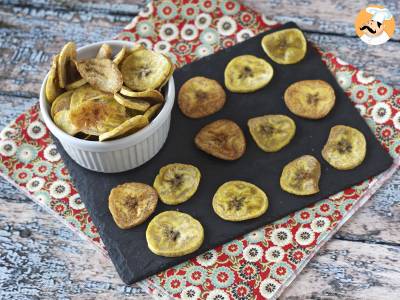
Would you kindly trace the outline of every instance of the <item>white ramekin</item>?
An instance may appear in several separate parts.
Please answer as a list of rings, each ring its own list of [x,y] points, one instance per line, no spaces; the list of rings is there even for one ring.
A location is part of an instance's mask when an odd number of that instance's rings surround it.
[[[170,79],[167,86],[165,97],[165,103],[161,111],[150,124],[136,133],[126,137],[110,141],[99,142],[80,139],[69,135],[57,127],[50,116],[50,107],[46,100],[45,91],[45,84],[49,75],[47,74],[42,84],[40,92],[40,110],[43,120],[50,131],[60,142],[64,149],[73,160],[83,167],[97,172],[112,173],[121,172],[133,169],[143,164],[148,161],[157,154],[165,142],[169,131],[171,114],[175,96],[175,87],[173,78]],[[111,40],[88,45],[77,50],[78,59],[82,59],[95,57],[98,49],[104,43],[110,44],[115,55],[123,46],[133,46],[128,42]]]

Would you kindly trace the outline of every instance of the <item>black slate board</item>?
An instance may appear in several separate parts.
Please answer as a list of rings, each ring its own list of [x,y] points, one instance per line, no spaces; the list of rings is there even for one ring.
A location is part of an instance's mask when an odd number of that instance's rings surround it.
[[[261,48],[260,41],[265,34],[261,34],[246,41],[185,66],[175,72],[174,77],[177,89],[189,78],[200,75],[215,79],[223,83],[224,68],[231,59],[241,54],[252,54],[265,59],[271,63],[275,72],[273,79],[265,88],[250,94],[235,94],[227,91],[227,102],[224,108],[214,115],[198,120],[191,120],[183,116],[175,104],[173,111],[170,132],[166,143],[158,155],[146,164],[134,170],[118,174],[101,174],[84,169],[71,160],[56,140],[57,146],[70,172],[72,179],[96,226],[115,266],[123,281],[128,284],[132,283],[183,262],[190,258],[294,212],[386,170],[392,163],[392,159],[382,147],[322,61],[316,50],[309,43],[306,58],[297,64],[285,66],[276,64],[270,60]],[[205,239],[201,248],[193,254],[176,258],[166,258],[155,255],[148,250],[145,238],[145,231],[149,220],[136,228],[128,230],[121,230],[116,226],[108,209],[108,196],[111,189],[121,183],[132,181],[144,182],[151,185],[159,169],[166,164],[176,162],[195,164],[203,174],[199,189],[192,199],[178,206],[167,206],[160,201],[154,215],[166,210],[177,210],[188,213],[200,221],[205,228]],[[227,222],[217,217],[211,206],[212,197],[217,188],[224,182],[235,179],[245,180],[255,184],[264,190],[269,197],[270,205],[268,211],[262,216],[254,220],[236,223]],[[335,107],[327,117],[321,120],[315,121],[298,118],[288,111],[282,99],[283,92],[291,83],[306,79],[323,79],[333,86],[337,98]],[[228,118],[237,122],[245,132],[248,147],[245,154],[239,161],[229,162],[216,159],[200,151],[194,146],[193,138],[199,129],[210,122],[222,118]],[[351,171],[338,171],[329,166],[322,158],[320,152],[326,141],[330,128],[338,124],[349,125],[363,132],[367,140],[367,156],[362,165]],[[277,153],[268,154],[260,150],[250,137],[246,123],[250,117],[277,113],[289,115],[297,124],[296,136],[287,147]],[[283,166],[292,160],[304,154],[312,154],[320,161],[322,168],[319,193],[313,196],[297,197],[284,192],[280,189],[279,179]],[[293,23],[289,23],[276,30],[297,26]]]

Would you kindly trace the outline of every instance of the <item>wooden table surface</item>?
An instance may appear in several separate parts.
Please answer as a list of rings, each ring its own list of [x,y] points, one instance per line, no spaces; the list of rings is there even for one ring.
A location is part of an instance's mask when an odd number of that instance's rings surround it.
[[[88,245],[4,180],[0,180],[0,299],[149,299],[138,287],[127,287],[122,283],[112,265]],[[145,1],[131,0],[117,0],[111,5],[95,0],[0,0],[0,64],[2,69],[0,79],[0,128],[4,126],[37,101],[40,83],[49,66],[51,56],[59,50],[66,41],[73,40],[81,45],[113,37],[138,11]],[[280,299],[400,299],[400,171],[350,220],[318,254],[284,293]],[[393,39],[384,45],[374,48],[365,46],[354,34],[353,21],[359,10],[367,5],[367,1],[352,1],[320,0],[316,1],[294,0],[281,0],[261,1],[251,0],[245,2],[252,7],[281,22],[295,21],[305,30],[309,39],[326,49],[396,87],[400,89],[400,40],[399,29]],[[400,1],[377,1],[386,5],[400,21]]]

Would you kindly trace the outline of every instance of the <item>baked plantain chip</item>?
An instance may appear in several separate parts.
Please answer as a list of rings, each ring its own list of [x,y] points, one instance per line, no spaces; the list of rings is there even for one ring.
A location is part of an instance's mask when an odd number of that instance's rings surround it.
[[[170,70],[167,76],[162,83],[157,89],[161,91],[163,87],[167,84],[169,80],[172,76],[175,69],[175,67],[173,63],[169,57],[167,56],[165,56],[169,62],[170,66]]]
[[[68,110],[62,110],[58,112],[57,112],[54,117],[54,123],[61,129],[68,134],[73,136],[74,135],[78,133],[80,131],[71,123],[70,116],[70,111]]]
[[[306,80],[302,81],[299,81],[292,84],[287,88],[284,94],[284,101],[289,110],[294,114],[298,116],[310,119],[320,119],[326,116],[332,109],[335,103],[335,93],[331,85],[324,81],[320,80]]]
[[[272,66],[265,60],[252,55],[243,55],[236,57],[229,62],[225,69],[224,75],[226,88],[232,92],[244,93],[253,92],[267,85],[271,80],[273,76],[274,72]]]
[[[88,84],[86,84],[72,91],[73,93],[71,97],[71,109],[73,109],[77,107],[82,103],[85,101],[90,100],[97,100],[103,98],[111,98],[112,100],[112,96],[94,88]]]
[[[50,114],[51,112],[51,117],[54,119],[55,114],[63,110],[70,110],[71,98],[73,91],[67,91],[58,96],[53,102],[52,104]]]
[[[70,110],[70,117],[72,124],[82,132],[86,134],[98,136],[111,130],[118,126],[125,121],[127,117],[126,114],[125,107],[116,102],[111,98],[102,98],[94,100],[87,100]]]
[[[304,155],[287,164],[284,168],[281,175],[280,180],[280,185],[283,190],[291,194],[304,196],[307,195],[311,195],[319,192],[319,181],[321,174],[321,167],[319,161],[314,157],[310,155]]]
[[[191,118],[200,118],[211,115],[222,109],[226,100],[226,95],[224,90],[219,83],[215,80],[200,76],[198,76],[190,79],[181,86],[178,96],[178,105],[183,114]]]
[[[279,64],[294,64],[302,60],[305,56],[307,49],[307,43],[305,38],[302,32],[299,29],[293,28],[291,29],[286,29],[271,33],[264,36],[261,43],[262,47],[269,57],[275,62]]]
[[[147,110],[150,106],[150,103],[142,99],[138,98],[127,98],[118,93],[116,93],[115,95],[114,93],[114,98],[117,102],[126,107],[137,111],[143,112]]]
[[[58,74],[57,68],[59,55],[57,55],[53,57],[53,58],[47,81],[46,82],[45,90],[46,98],[48,103],[51,103],[63,92],[59,85]]]
[[[263,151],[268,152],[275,152],[280,150],[287,145],[291,141],[295,134],[296,128],[295,122],[287,116],[283,115],[265,115],[258,117],[252,118],[248,120],[248,125],[250,133],[256,143]]]
[[[160,109],[162,106],[163,105],[159,103],[152,106],[148,109],[145,112],[143,116],[147,118],[149,122],[154,118],[156,114]]]
[[[100,59],[96,58],[94,59],[89,59],[81,61],[76,63],[77,68],[80,74],[89,84],[95,88],[104,92],[113,94],[117,92],[121,89],[122,85],[122,75],[117,66],[109,59]]]
[[[268,199],[265,193],[259,188],[253,184],[243,181],[236,180],[227,182],[218,188],[213,198],[212,205],[215,212],[222,219],[229,221],[242,221],[259,217],[260,216],[265,213],[268,207]]]
[[[124,59],[121,65],[121,70],[124,84],[134,91],[138,91],[155,90],[163,83],[170,73],[172,66],[169,60],[162,54],[142,48],[134,51],[128,57]]]
[[[127,229],[132,228],[141,224],[154,212],[158,201],[158,196],[155,190],[151,186],[141,183],[132,182],[119,185],[111,190],[109,197],[109,209],[117,226],[122,229]]]
[[[74,90],[86,84],[88,82],[84,79],[82,78],[80,79],[75,81],[71,83],[66,85],[66,89],[69,90]]]
[[[195,137],[195,143],[198,148],[207,153],[215,157],[225,160],[235,160],[240,158],[245,153],[246,145],[246,141],[243,133],[240,127],[233,121],[225,119],[221,119],[213,122],[205,126],[199,131]]]
[[[125,121],[110,131],[100,134],[99,139],[100,142],[103,141],[116,138],[117,137],[121,137],[127,134],[131,134],[143,128],[148,125],[149,122],[147,118],[142,115],[137,115]]]
[[[153,185],[157,192],[162,202],[169,205],[176,205],[185,202],[191,198],[197,190],[201,176],[199,169],[192,165],[175,163],[164,166],[160,169],[159,173],[156,177]]]
[[[103,59],[111,59],[112,57],[112,49],[110,45],[106,44],[102,44],[97,53],[96,58]]]
[[[77,55],[76,50],[76,45],[72,42],[68,42],[63,48],[59,54],[57,70],[58,70],[58,75],[59,85],[61,88],[65,88],[67,84],[76,80],[79,79],[78,76],[75,65],[76,55]]]
[[[176,257],[185,255],[194,252],[202,245],[204,238],[204,230],[200,222],[189,215],[188,214],[176,211],[166,211],[159,214],[152,219],[149,224],[146,231],[146,239],[149,248],[154,254],[167,257]]]
[[[120,51],[116,54],[113,60],[113,63],[118,66],[123,60],[125,58],[126,52],[126,47],[122,47]]]
[[[366,154],[366,140],[362,132],[352,127],[341,125],[337,125],[331,128],[327,142],[322,151],[322,157],[333,167],[340,170],[350,170],[360,165],[364,161]]]
[[[162,102],[164,101],[164,97],[162,93],[160,91],[156,90],[149,90],[137,92],[132,90],[129,88],[123,85],[120,91],[121,94],[128,97],[139,98],[144,98],[158,102]]]

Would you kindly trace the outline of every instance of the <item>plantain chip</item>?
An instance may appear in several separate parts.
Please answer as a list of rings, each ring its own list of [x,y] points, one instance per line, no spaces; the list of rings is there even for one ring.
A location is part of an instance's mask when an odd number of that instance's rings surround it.
[[[147,118],[142,115],[137,115],[125,121],[110,131],[100,134],[99,139],[100,142],[103,141],[126,135],[127,133],[131,134],[143,128],[148,125],[149,122]]]
[[[191,198],[197,190],[201,176],[199,169],[192,165],[175,163],[164,166],[160,169],[159,173],[156,177],[153,185],[157,192],[162,202],[169,205],[176,205],[185,202]]]
[[[141,183],[132,182],[119,185],[111,190],[109,197],[109,209],[117,226],[122,229],[128,229],[139,225],[145,221],[155,210],[158,200],[158,196],[155,190],[149,185]]]
[[[157,102],[162,102],[164,101],[164,97],[162,93],[160,91],[156,90],[151,90],[136,92],[125,86],[122,86],[120,93],[125,96],[136,98],[144,98],[156,101]]]
[[[122,85],[122,75],[117,66],[109,59],[100,59],[96,58],[94,59],[88,59],[77,63],[77,68],[80,74],[91,86],[104,92],[113,94],[117,92],[121,89]]]
[[[113,63],[118,66],[123,60],[124,59],[127,52],[126,49],[126,47],[122,47],[120,51],[116,54],[113,60]]]
[[[224,75],[226,88],[232,92],[244,93],[253,92],[267,85],[271,80],[273,76],[274,72],[272,66],[268,62],[263,59],[256,57],[252,55],[243,55],[236,57],[229,62],[225,69]]]
[[[135,91],[155,90],[163,83],[170,73],[172,66],[169,60],[161,54],[142,48],[134,51],[126,58],[124,60],[121,65],[121,71],[124,83],[126,86]]]
[[[306,80],[302,81],[299,81],[292,84],[287,88],[284,94],[284,101],[289,110],[294,114],[301,117],[309,119],[320,119],[326,116],[332,109],[335,103],[335,93],[332,87],[327,82],[320,80]]]
[[[54,123],[61,129],[68,134],[73,136],[74,135],[78,133],[80,131],[71,123],[70,116],[70,111],[68,110],[61,110],[54,115]]]
[[[265,115],[258,117],[252,118],[248,120],[248,125],[250,133],[256,143],[263,151],[268,152],[275,152],[280,150],[287,145],[291,141],[295,134],[296,128],[295,122],[287,116],[283,115]]]
[[[71,109],[73,109],[77,107],[82,103],[85,101],[90,100],[97,100],[103,98],[113,98],[112,96],[94,88],[88,84],[86,84],[72,91],[73,93],[71,97]]]
[[[62,90],[59,85],[57,66],[58,62],[59,55],[57,55],[53,57],[53,58],[47,81],[46,82],[45,91],[47,102],[51,104],[62,92]]]
[[[74,90],[88,83],[87,82],[85,79],[81,78],[81,79],[75,81],[71,83],[66,85],[66,90]]]
[[[131,109],[143,112],[145,111],[150,107],[150,103],[142,99],[136,98],[127,98],[118,93],[116,93],[115,95],[114,93],[114,98],[117,102],[126,107]]]
[[[63,110],[70,110],[71,98],[73,91],[67,91],[58,96],[53,102],[51,108],[51,117],[54,119],[55,114]]]
[[[198,148],[207,153],[215,157],[225,160],[235,160],[240,158],[245,153],[246,143],[244,135],[240,127],[234,122],[226,119],[222,119],[213,122],[203,127],[197,134],[195,138],[195,143]]]
[[[170,66],[170,70],[167,76],[158,88],[158,90],[160,90],[161,92],[162,89],[168,82],[172,76],[175,69],[175,67],[173,63],[169,57],[167,56],[164,57],[169,61]]]
[[[97,53],[96,58],[101,59],[111,59],[112,55],[112,49],[110,45],[106,44],[102,44]]]
[[[366,140],[362,132],[352,127],[341,125],[337,125],[331,128],[327,142],[322,151],[322,157],[333,167],[340,170],[350,170],[360,165],[364,161],[366,154]]]
[[[194,252],[202,245],[204,238],[204,229],[200,222],[189,215],[188,214],[176,211],[166,211],[159,214],[152,219],[149,224],[146,231],[146,239],[149,248],[154,254],[167,257],[176,257],[185,255]]]
[[[304,155],[287,164],[284,168],[281,175],[280,180],[280,185],[283,190],[291,194],[304,196],[307,195],[311,195],[319,192],[319,181],[321,174],[321,167],[319,161],[314,157],[310,155]]]
[[[152,106],[147,110],[145,112],[143,116],[147,118],[149,122],[153,119],[156,114],[160,109],[162,106],[163,105],[159,103]]]
[[[268,199],[266,194],[259,188],[253,184],[243,181],[236,180],[227,182],[220,186],[213,197],[212,204],[215,213],[221,218],[228,221],[242,221],[259,217],[260,216],[265,213],[268,207]]]
[[[226,95],[224,90],[219,83],[215,80],[200,76],[198,76],[190,79],[181,86],[178,96],[178,105],[183,114],[191,118],[200,118],[211,115],[222,109],[226,100]]]
[[[111,98],[102,98],[98,99],[85,101],[76,107],[71,107],[70,114],[71,123],[82,132],[86,134],[98,136],[111,130],[118,126],[126,120],[126,114],[125,107],[116,102]]]
[[[262,47],[269,57],[275,62],[279,64],[294,64],[302,60],[305,56],[307,49],[307,43],[305,38],[302,32],[299,29],[293,28],[291,29],[286,29],[271,33],[264,36],[261,43]]]
[[[68,42],[63,48],[59,54],[57,70],[58,70],[58,75],[59,85],[61,88],[65,88],[67,84],[74,81],[78,79],[78,73],[77,73],[74,61],[76,60],[76,45],[72,42]]]

